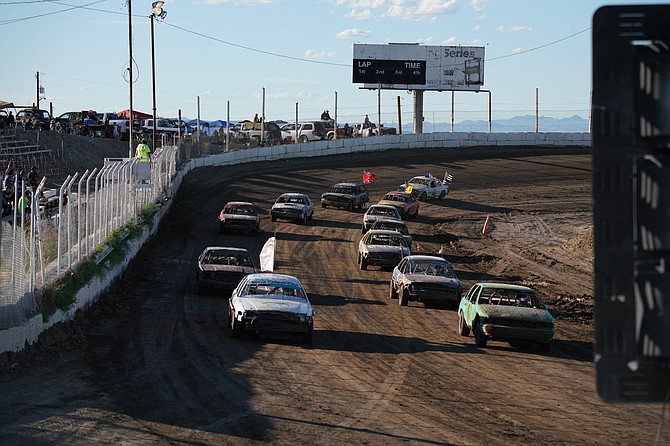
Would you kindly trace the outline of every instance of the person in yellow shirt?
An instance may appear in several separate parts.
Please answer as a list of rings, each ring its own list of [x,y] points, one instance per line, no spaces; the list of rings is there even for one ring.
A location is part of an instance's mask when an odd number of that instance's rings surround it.
[[[135,158],[136,157],[140,162],[149,162],[150,160],[150,155],[151,151],[150,147],[146,144],[146,140],[147,139],[143,138],[140,144],[137,145]]]

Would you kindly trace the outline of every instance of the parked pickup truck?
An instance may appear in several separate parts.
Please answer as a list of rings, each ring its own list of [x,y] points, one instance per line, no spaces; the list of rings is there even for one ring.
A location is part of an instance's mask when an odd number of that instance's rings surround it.
[[[259,145],[262,143],[266,145],[274,145],[282,143],[282,132],[277,123],[273,122],[264,122],[266,123],[247,121],[242,121],[240,124],[240,132],[245,135],[247,140],[254,143],[255,145]]]
[[[331,140],[335,138],[335,123],[333,119],[329,120],[322,120],[325,127],[326,136],[325,139]],[[338,124],[337,131],[337,138],[339,139],[344,138],[348,138],[352,137],[352,131],[350,126],[346,128]]]
[[[396,134],[397,132],[396,128],[383,126],[379,129],[375,123],[370,123],[368,127],[365,127],[363,123],[352,124],[353,129],[352,133],[354,137],[358,137],[363,136],[363,137],[370,136],[389,135]]]
[[[167,134],[173,136],[179,135],[179,127],[178,120],[166,118],[156,118],[156,130],[157,134]],[[143,136],[152,136],[154,119],[145,119],[140,121],[140,130]],[[181,126],[181,134],[185,135],[188,133],[186,124],[182,121]]]

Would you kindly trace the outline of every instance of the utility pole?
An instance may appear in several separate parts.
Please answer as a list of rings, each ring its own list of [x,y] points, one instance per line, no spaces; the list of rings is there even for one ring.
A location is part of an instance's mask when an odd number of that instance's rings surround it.
[[[36,108],[39,109],[40,93],[40,89],[39,70],[36,74],[37,83],[36,86]]]
[[[128,70],[129,76],[129,159],[133,157],[133,72],[132,68],[133,64],[132,41],[132,23],[131,0],[127,0],[128,8],[128,16],[129,48],[129,66]]]

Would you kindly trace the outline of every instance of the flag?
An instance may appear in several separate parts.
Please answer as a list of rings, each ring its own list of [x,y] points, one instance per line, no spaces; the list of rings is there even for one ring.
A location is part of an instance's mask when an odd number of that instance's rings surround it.
[[[373,184],[375,180],[375,175],[371,172],[367,170],[364,170],[363,175],[363,180],[364,184]]]
[[[261,250],[259,257],[261,269],[261,271],[268,272],[273,272],[274,270],[275,251],[276,245],[276,237],[270,237],[266,242]]]
[[[447,173],[449,172],[445,171],[444,179],[443,180],[443,184],[448,185],[452,184],[453,176],[451,175]]]

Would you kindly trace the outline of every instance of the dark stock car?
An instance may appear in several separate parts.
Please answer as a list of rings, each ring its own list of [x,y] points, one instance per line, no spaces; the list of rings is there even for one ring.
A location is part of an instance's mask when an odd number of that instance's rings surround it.
[[[252,260],[247,250],[243,248],[211,246],[204,249],[198,259],[197,272],[197,282],[198,294],[203,294],[204,290],[211,289],[232,291],[247,274],[256,273],[256,269]]]
[[[397,300],[401,306],[407,306],[410,301],[418,301],[429,304],[447,304],[456,307],[461,299],[462,285],[455,273],[449,261],[441,257],[422,255],[411,255],[406,257],[394,268],[390,283],[390,297]]]
[[[219,233],[223,234],[228,231],[259,234],[260,230],[260,215],[256,206],[252,202],[233,201],[227,203],[219,214]]]
[[[334,185],[325,193],[321,194],[321,205],[323,209],[329,206],[339,208],[343,208],[350,210],[357,208],[363,209],[369,200],[369,195],[367,189],[363,183],[353,182],[342,182]]]

